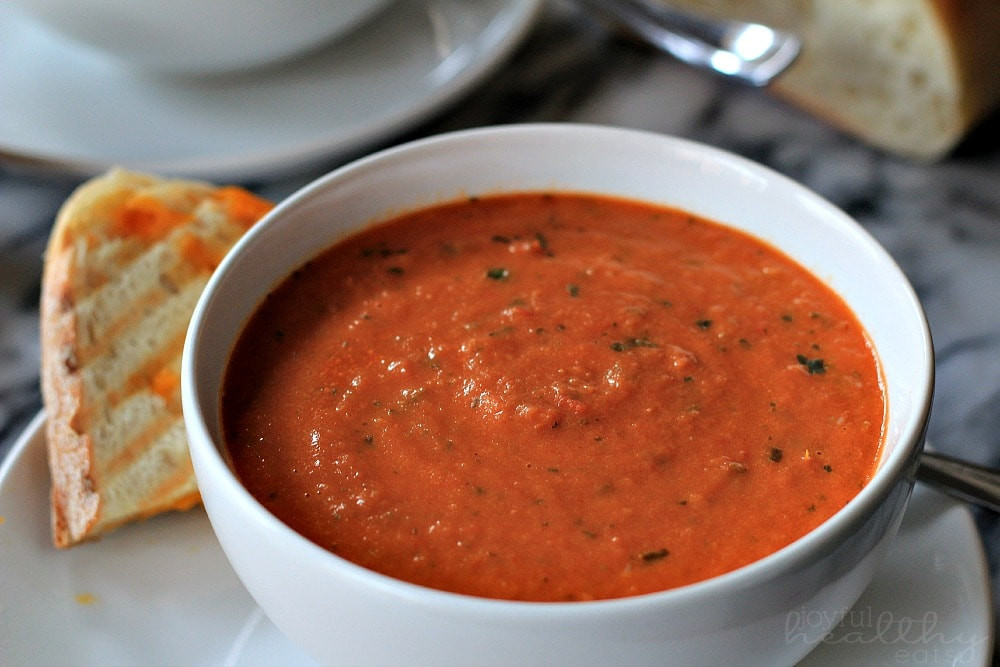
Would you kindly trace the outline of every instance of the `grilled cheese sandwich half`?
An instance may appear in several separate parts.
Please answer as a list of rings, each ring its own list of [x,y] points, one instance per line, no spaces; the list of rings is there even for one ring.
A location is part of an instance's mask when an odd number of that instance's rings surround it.
[[[67,199],[57,217],[46,252],[41,296],[42,388],[47,418],[46,432],[51,483],[52,527],[55,546],[64,548],[101,535],[122,524],[166,511],[191,509],[200,500],[188,451],[180,404],[179,367],[184,338],[193,309],[211,273],[236,240],[272,206],[243,188],[167,179],[115,169],[84,184]]]

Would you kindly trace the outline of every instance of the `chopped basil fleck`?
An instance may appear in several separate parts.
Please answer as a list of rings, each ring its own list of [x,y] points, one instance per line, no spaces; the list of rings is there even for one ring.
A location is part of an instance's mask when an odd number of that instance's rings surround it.
[[[659,347],[656,343],[644,338],[630,338],[623,341],[616,341],[610,344],[611,349],[618,352],[630,350],[639,347],[655,348]]]
[[[379,248],[371,248],[363,249],[361,255],[366,258],[368,257],[377,256],[382,258],[386,258],[395,255],[399,255],[406,254],[408,251],[407,247],[394,249],[385,247],[381,247]]]
[[[769,457],[771,461],[776,462],[781,462],[783,455],[783,451],[779,448],[773,447],[770,451]]]
[[[660,560],[668,556],[670,552],[665,548],[661,548],[661,549],[645,552],[640,555],[641,560],[648,563]]]
[[[579,286],[575,284],[567,284],[566,288],[569,295],[574,298],[579,296]]]
[[[509,276],[509,272],[506,268],[500,267],[495,267],[487,270],[486,274],[488,278],[493,280],[500,281],[507,279]]]
[[[798,354],[796,358],[799,364],[803,365],[809,374],[824,374],[826,369],[825,367],[824,360],[820,358],[811,359],[802,354]]]
[[[711,327],[713,321],[709,319],[700,319],[695,322],[696,326],[700,329],[705,330]]]

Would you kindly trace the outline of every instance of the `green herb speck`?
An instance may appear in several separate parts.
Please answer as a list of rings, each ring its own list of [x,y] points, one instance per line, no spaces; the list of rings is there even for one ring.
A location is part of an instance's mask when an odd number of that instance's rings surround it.
[[[640,555],[641,560],[648,563],[661,560],[669,555],[669,551],[665,548],[645,552]]]
[[[535,237],[538,242],[541,249],[548,254],[551,255],[551,251],[549,250],[549,246],[547,238],[540,232],[535,233]]]
[[[653,348],[659,347],[656,343],[644,338],[630,338],[623,341],[615,341],[610,344],[610,348],[617,352],[625,351],[640,347]]]
[[[802,354],[798,354],[796,358],[799,364],[803,365],[809,374],[824,374],[826,370],[824,360],[820,358],[815,358],[811,359]]]

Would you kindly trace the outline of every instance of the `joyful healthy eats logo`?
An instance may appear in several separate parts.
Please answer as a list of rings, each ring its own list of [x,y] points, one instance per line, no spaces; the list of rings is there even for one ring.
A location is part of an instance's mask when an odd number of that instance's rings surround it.
[[[790,612],[786,618],[785,639],[790,642],[807,640],[825,627],[834,627],[822,640],[822,644],[847,645],[877,645],[893,647],[893,657],[901,664],[973,664],[988,637],[953,629],[946,631],[941,629],[937,613],[929,611],[917,616],[909,616],[887,611],[879,611],[869,607],[857,607],[834,612],[802,609]]]

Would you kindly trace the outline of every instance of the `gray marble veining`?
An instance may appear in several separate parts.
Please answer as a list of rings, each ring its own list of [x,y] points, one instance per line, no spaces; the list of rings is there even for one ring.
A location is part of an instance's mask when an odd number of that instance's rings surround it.
[[[501,123],[559,121],[611,124],[679,135],[716,145],[761,162],[809,186],[858,219],[888,249],[914,284],[931,324],[937,358],[937,385],[929,438],[936,450],[983,464],[1000,466],[1000,144],[992,136],[1000,126],[1000,114],[986,121],[952,156],[936,164],[913,164],[869,148],[760,91],[746,88],[679,64],[661,54],[613,34],[563,5],[551,8],[508,64],[448,111],[404,136],[387,137],[384,145],[448,130]],[[57,208],[76,183],[22,172],[0,165],[0,457],[4,454],[41,405],[38,383],[39,348],[37,303],[44,246]],[[995,599],[1000,599],[1000,520],[990,513],[975,513],[990,561]],[[332,165],[282,181],[245,184],[273,199],[282,198]]]

